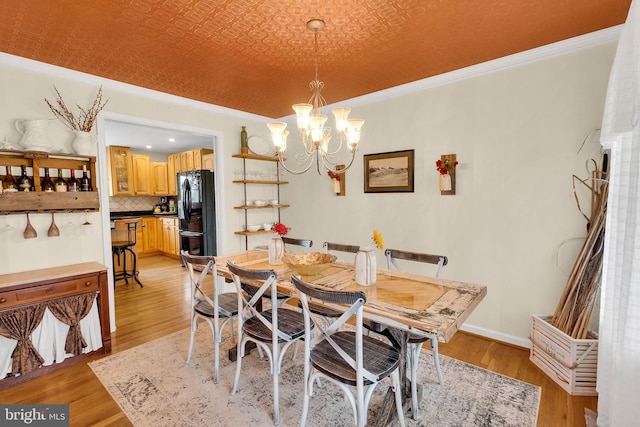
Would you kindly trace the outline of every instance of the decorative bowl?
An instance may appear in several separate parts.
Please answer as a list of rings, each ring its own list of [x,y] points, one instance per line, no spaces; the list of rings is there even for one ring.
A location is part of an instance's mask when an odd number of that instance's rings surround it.
[[[271,205],[278,205],[278,199],[271,199],[270,202]]]
[[[262,226],[265,231],[269,231],[273,227],[273,223],[263,223]]]
[[[246,229],[250,232],[254,232],[260,230],[261,226],[260,224],[247,224]]]
[[[283,259],[285,263],[290,268],[297,274],[304,276],[311,276],[320,274],[322,271],[331,266],[332,263],[336,261],[336,256],[331,254],[316,252],[306,253],[292,254],[290,253],[284,254]]]
[[[254,200],[254,205],[257,206],[266,206],[267,202],[264,200]]]

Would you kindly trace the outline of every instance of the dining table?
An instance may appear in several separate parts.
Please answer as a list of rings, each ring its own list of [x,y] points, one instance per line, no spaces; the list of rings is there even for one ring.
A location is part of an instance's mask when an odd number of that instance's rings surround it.
[[[337,260],[312,276],[297,275],[300,279],[309,284],[337,291],[363,291],[366,296],[363,317],[368,320],[385,326],[384,333],[400,351],[401,373],[405,370],[407,339],[410,334],[430,338],[436,335],[439,342],[445,343],[449,341],[485,296],[487,292],[487,286],[406,272],[377,268],[375,283],[367,286],[358,285],[355,279],[355,264]],[[272,270],[276,273],[278,291],[295,297],[297,293],[291,281],[291,275],[296,273],[286,264],[270,264],[267,250],[255,249],[215,257],[217,274],[228,280],[232,277],[227,266],[228,261],[247,269]],[[389,391],[386,395],[376,419],[372,425],[388,425],[396,413],[393,392]],[[401,384],[405,404],[410,405],[410,382],[403,374]]]

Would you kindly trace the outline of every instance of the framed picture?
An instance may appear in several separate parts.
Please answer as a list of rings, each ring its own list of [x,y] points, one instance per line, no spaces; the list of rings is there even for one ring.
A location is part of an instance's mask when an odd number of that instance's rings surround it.
[[[382,153],[364,155],[364,192],[369,193],[392,192],[414,192],[414,150],[401,151]]]

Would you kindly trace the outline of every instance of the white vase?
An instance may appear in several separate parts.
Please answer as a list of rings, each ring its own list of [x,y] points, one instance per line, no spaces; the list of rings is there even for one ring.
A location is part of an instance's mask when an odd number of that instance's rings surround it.
[[[440,191],[451,191],[452,187],[451,180],[451,175],[449,174],[440,174]]]
[[[39,120],[17,120],[13,123],[15,128],[21,136],[19,143],[25,150],[40,151],[49,151],[52,147],[45,134],[45,129],[50,125],[50,120],[43,119]]]
[[[72,143],[72,147],[75,153],[83,155],[93,156],[97,156],[97,143],[94,135],[89,132],[74,130],[75,135]]]
[[[355,257],[355,261],[356,283],[363,286],[368,286],[376,283],[376,258],[375,254],[370,247],[364,245],[358,252]]]
[[[332,179],[332,191],[337,194],[338,194],[341,192],[340,185],[340,181],[336,179]]]
[[[272,265],[278,265],[283,263],[282,259],[284,254],[284,243],[280,237],[274,237],[268,242],[269,264]]]

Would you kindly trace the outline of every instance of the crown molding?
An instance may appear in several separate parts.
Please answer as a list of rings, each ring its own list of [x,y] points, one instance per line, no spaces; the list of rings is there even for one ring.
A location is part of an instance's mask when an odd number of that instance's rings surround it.
[[[361,106],[419,92],[428,89],[433,88],[515,67],[543,60],[612,42],[617,42],[624,25],[619,25],[613,27],[543,46],[504,57],[438,75],[402,85],[343,101],[339,104],[349,103],[350,107]]]
[[[246,112],[178,96],[118,81],[101,77],[78,71],[5,53],[0,51],[0,66],[6,66],[46,75],[58,78],[91,85],[98,85],[113,90],[140,97],[151,99],[157,101],[170,103],[245,120],[252,120],[266,122],[272,119]]]
[[[624,25],[620,25],[547,45],[479,64],[376,92],[342,101],[339,104],[349,103],[351,107],[365,105],[418,92],[432,88],[522,65],[617,41]],[[0,65],[7,66],[93,85],[100,85],[106,88],[137,96],[203,110],[213,113],[242,119],[269,122],[270,118],[161,92],[85,73],[9,54],[0,52]],[[294,116],[290,115],[280,119],[284,119]]]

